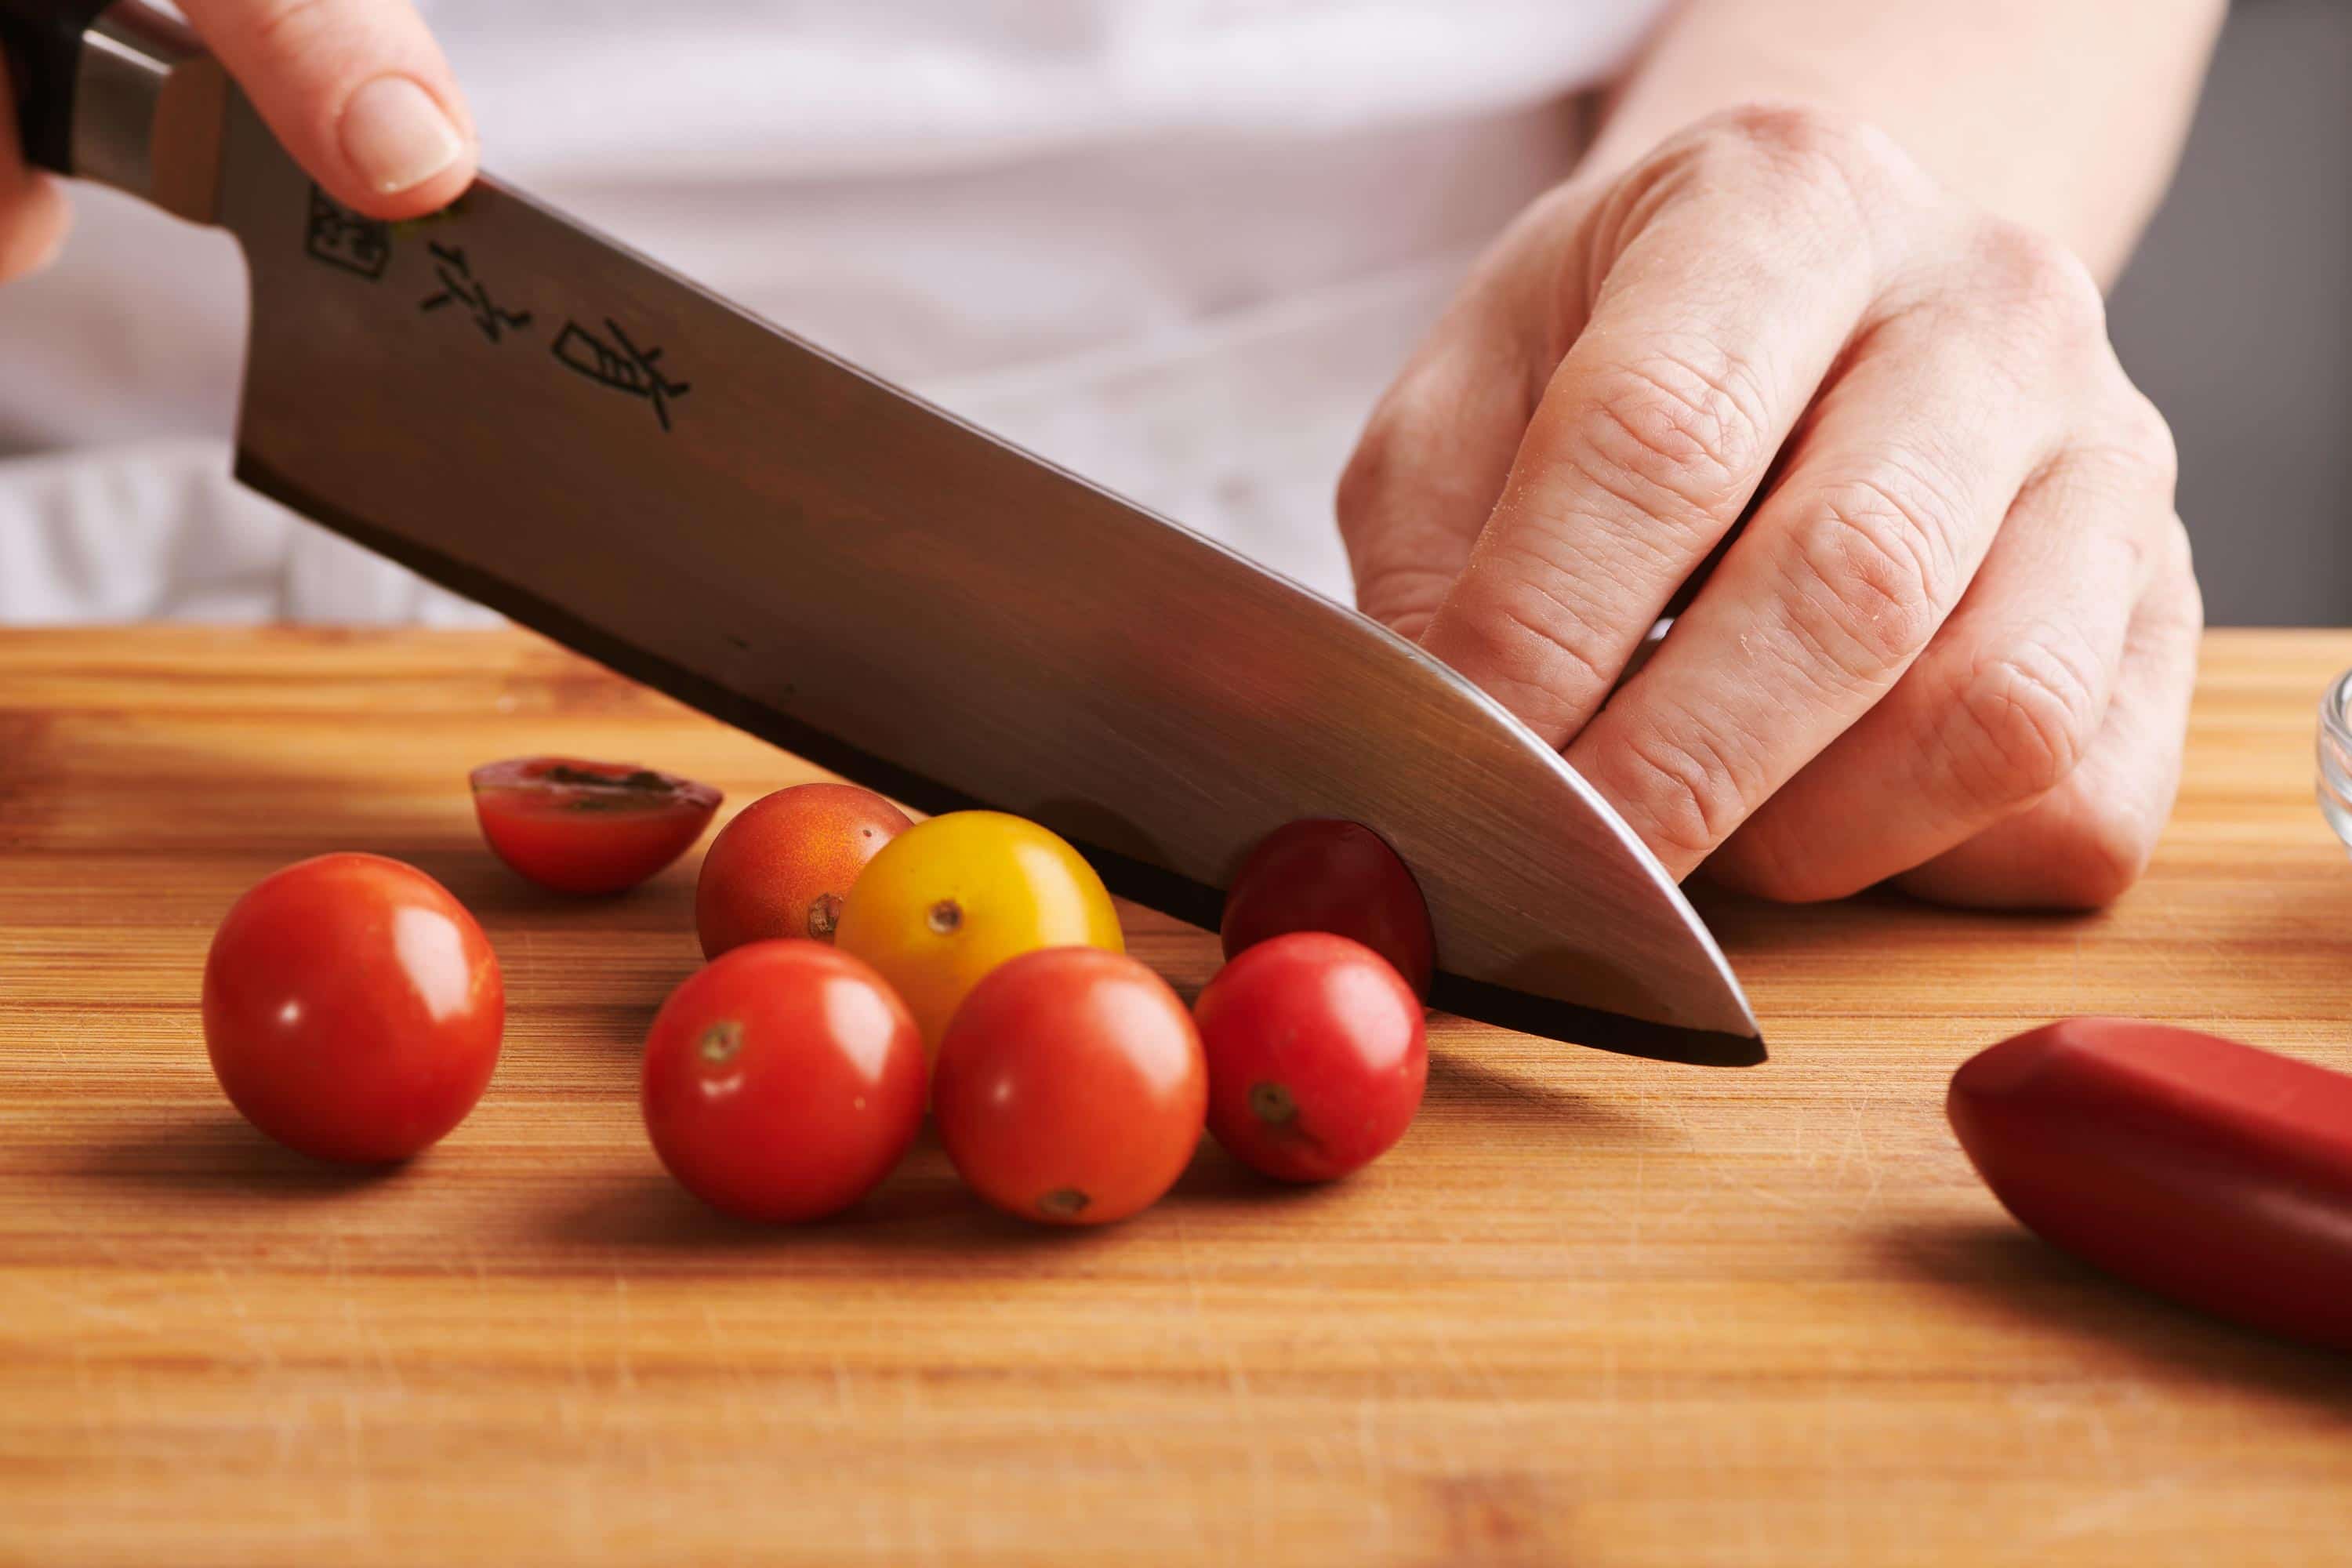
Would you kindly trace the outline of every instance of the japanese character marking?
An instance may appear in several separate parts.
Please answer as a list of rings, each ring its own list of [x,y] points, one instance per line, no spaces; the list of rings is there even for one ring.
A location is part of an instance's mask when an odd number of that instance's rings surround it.
[[[505,329],[524,327],[532,319],[529,311],[509,311],[494,304],[485,284],[474,279],[463,248],[432,243],[428,247],[436,259],[441,290],[420,302],[419,311],[432,311],[453,304],[462,306],[489,342],[499,342]]]
[[[552,344],[551,353],[567,369],[610,388],[651,402],[664,432],[671,429],[667,400],[687,395],[691,385],[667,380],[656,365],[663,351],[657,348],[641,349],[633,343],[617,322],[607,317],[604,322],[610,338],[609,342],[568,320]]]

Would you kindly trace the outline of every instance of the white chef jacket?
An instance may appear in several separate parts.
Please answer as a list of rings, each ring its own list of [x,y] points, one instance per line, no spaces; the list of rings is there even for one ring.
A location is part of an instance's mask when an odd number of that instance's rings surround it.
[[[424,0],[475,109],[489,167],[723,294],[1004,436],[1344,599],[1347,566],[1330,523],[1330,488],[1365,414],[1475,255],[1524,204],[1568,172],[1578,141],[1570,97],[1619,65],[1662,0]],[[245,305],[236,246],[104,190],[77,189],[77,229],[52,269],[0,289],[0,622],[152,618],[464,622],[488,614],[237,488],[227,477]]]

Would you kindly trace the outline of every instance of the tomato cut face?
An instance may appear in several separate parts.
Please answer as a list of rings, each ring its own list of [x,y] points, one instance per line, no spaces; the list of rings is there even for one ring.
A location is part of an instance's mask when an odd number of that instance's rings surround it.
[[[1402,1136],[1422,1101],[1427,1068],[1424,1016],[1420,1001],[1387,961],[1358,942],[1322,931],[1283,934],[1251,947],[1219,971],[1194,1004],[1211,1083],[1208,1128],[1223,1147],[1261,1173],[1292,1182],[1328,1181],[1348,1174],[1382,1154]]]
[[[495,953],[471,914],[438,883],[411,866],[373,855],[344,853],[303,861],[266,877],[236,902],[216,929],[204,973],[202,1011],[206,1048],[217,1078],[234,1106],[260,1131],[298,1152],[326,1161],[369,1163],[404,1160],[433,1143],[460,1122],[481,1096],[499,1058],[504,1012],[502,979]]]
[[[1329,931],[1360,942],[1388,960],[1421,999],[1428,997],[1434,969],[1434,938],[1425,901],[1409,868],[1384,840],[1362,824],[1336,819],[1304,819],[1277,828],[1256,845],[1236,873],[1225,900],[1220,928],[1223,950],[1229,960],[1269,938],[1298,931]]]
[[[768,1222],[802,1222],[837,1213],[877,1185],[899,1162],[919,1129],[926,1090],[926,1065],[920,1038],[904,1005],[867,965],[833,948],[807,941],[779,941],[739,946],[685,981],[664,1004],[649,1032],[641,1080],[641,1103],[648,1133],[661,1161],[680,1183],[713,1207],[738,1217]]]
[[[871,792],[844,784],[813,783],[773,792],[748,806],[723,827],[704,856],[698,880],[696,908],[698,931],[706,957],[713,958],[750,942],[783,937],[832,942],[845,900],[866,864],[911,823],[893,804]]]
[[[579,895],[610,894],[633,888],[674,862],[699,838],[723,798],[716,788],[636,765],[559,757],[532,757],[485,764],[469,775],[477,811],[487,842],[502,861],[530,880],[553,891]]]
[[[978,983],[954,1016],[938,1054],[935,1111],[942,1142],[961,1178],[989,1202],[1013,1215],[1052,1225],[1087,1226],[1123,1219],[1157,1201],[1181,1174],[1200,1142],[1208,1089],[1199,1036],[1181,1000],[1156,973],[1126,955],[1088,946],[1035,951],[1010,960]]]

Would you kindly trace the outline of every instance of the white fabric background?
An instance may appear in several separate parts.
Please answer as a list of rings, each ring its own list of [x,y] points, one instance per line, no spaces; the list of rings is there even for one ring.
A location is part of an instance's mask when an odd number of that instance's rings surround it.
[[[1364,413],[1475,252],[1526,201],[1566,173],[1575,148],[1566,97],[1622,60],[1658,0],[425,0],[475,106],[491,167],[772,319],[1339,597],[1348,590],[1328,493]],[[236,489],[226,478],[244,301],[235,247],[100,191],[79,192],[77,233],[51,272],[0,291],[0,621],[152,617],[461,621],[483,613]]]

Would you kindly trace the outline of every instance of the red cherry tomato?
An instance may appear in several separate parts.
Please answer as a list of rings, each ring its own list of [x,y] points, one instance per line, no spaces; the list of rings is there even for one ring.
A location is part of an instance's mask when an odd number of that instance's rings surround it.
[[[1422,1100],[1428,1068],[1423,1008],[1388,961],[1355,941],[1328,933],[1303,931],[1278,936],[1254,946],[1223,967],[1194,1005],[1211,1082],[1207,1128],[1224,1148],[1262,1173],[1293,1182],[1327,1181],[1345,1175],[1386,1152],[1405,1132]]]
[[[1307,819],[1288,824],[1265,837],[1251,852],[1234,879],[1223,907],[1220,937],[1228,960],[1270,938],[1291,931],[1316,931],[1345,935],[1370,948],[1393,965],[1419,997],[1427,998],[1434,968],[1434,940],[1425,901],[1408,868],[1382,838],[1360,824],[1333,819]]]
[[[925,1056],[919,1030],[905,1005],[869,965],[828,946],[803,940],[755,942],[731,951],[680,984],[661,1008],[649,1032],[641,1082],[642,1110],[656,1152],[677,1180],[712,1207],[741,1218],[770,1222],[805,1222],[845,1209],[879,1184],[901,1160],[919,1130],[926,1091]]]
[[[287,1146],[322,1161],[382,1163],[405,1159],[436,1142],[462,1121],[481,1096],[498,1060],[505,1010],[502,980],[496,956],[472,915],[435,880],[406,864],[368,854],[341,853],[299,862],[262,879],[239,899],[217,927],[204,972],[202,1011],[207,1051],[230,1102],[257,1128]]]
[[[696,906],[698,932],[708,959],[750,942],[777,938],[804,938],[831,943],[844,901],[868,859],[912,823],[897,806],[869,791],[842,784],[813,783],[774,792],[751,804],[722,828],[705,855],[698,876]]]
[[[507,866],[550,890],[580,895],[616,893],[633,888],[672,863],[698,839],[723,798],[719,790],[692,781],[628,764],[555,757],[534,757],[485,764],[469,775],[478,819],[488,845]]]
[[[961,1177],[984,1198],[1010,1214],[1055,1225],[1095,1225],[1124,1218],[1154,1203],[1177,1180],[1196,1149],[1203,1125],[1207,1085],[1198,1034],[1181,1001],[1154,973],[1130,957],[1095,947],[1065,947],[1027,952],[993,970],[966,995],[945,1031],[936,1066],[934,1109],[942,1142]]]

